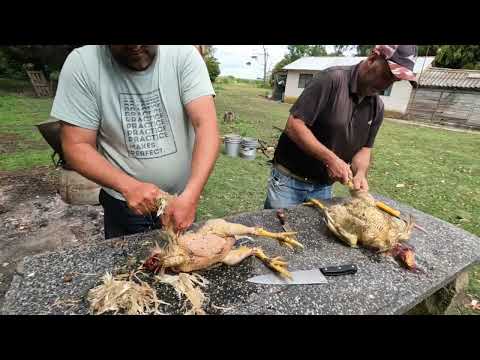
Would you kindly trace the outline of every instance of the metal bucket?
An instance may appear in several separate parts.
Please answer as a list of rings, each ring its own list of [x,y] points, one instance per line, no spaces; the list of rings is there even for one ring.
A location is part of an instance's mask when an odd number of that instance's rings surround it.
[[[258,140],[253,138],[245,137],[244,139],[243,137],[240,147],[240,157],[241,157],[247,160],[254,160],[256,156],[256,152],[258,145]]]
[[[225,135],[224,139],[225,147],[225,154],[232,157],[238,157],[240,149],[240,145],[242,140],[240,136],[241,135],[232,134],[228,134],[230,135]]]

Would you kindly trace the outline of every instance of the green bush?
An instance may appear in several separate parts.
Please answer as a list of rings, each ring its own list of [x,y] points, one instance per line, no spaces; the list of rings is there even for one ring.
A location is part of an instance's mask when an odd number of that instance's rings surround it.
[[[5,78],[11,79],[24,80],[28,78],[26,73],[21,64],[18,63],[12,60],[5,52],[0,49],[0,77]]]
[[[219,63],[215,57],[211,55],[208,55],[205,59],[210,78],[210,80],[213,82],[211,83],[215,82],[220,73]]]
[[[58,81],[59,77],[60,71],[53,71],[55,72],[50,73],[50,80],[57,81]]]

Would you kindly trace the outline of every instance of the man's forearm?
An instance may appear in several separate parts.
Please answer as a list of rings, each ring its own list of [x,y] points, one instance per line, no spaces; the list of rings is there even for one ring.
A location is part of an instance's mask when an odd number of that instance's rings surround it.
[[[121,193],[124,193],[128,187],[132,186],[138,182],[138,181],[112,165],[93,147],[89,144],[85,143],[77,143],[79,144],[64,145],[64,151],[66,159],[69,165],[82,175],[98,184],[115,190]]]
[[[312,157],[325,163],[337,156],[333,152],[322,144],[305,125],[301,120],[290,117],[287,123],[286,132],[289,137],[299,148]]]
[[[352,160],[352,169],[355,175],[356,174],[360,174],[366,177],[370,164],[371,154],[371,149],[369,148],[364,147],[356,153]]]
[[[183,194],[187,195],[196,201],[199,199],[204,187],[207,182],[208,178],[212,171],[216,160],[218,156],[220,144],[218,134],[216,130],[216,126],[209,126],[209,124],[203,124],[196,129],[196,135],[192,157],[191,175],[185,189]]]

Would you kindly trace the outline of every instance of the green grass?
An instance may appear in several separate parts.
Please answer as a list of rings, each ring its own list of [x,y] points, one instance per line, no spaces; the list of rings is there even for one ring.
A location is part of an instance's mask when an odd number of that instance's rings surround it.
[[[10,139],[10,146],[6,147],[0,147],[0,170],[7,171],[25,169],[40,165],[46,165],[51,164],[49,147],[38,132],[34,125],[39,123],[48,119],[52,103],[52,98],[39,98],[2,94],[0,91],[0,144],[5,143],[5,139]]]
[[[216,78],[215,84],[245,84],[249,85],[253,87],[262,88],[266,89],[271,90],[271,88],[268,82],[264,84],[263,80],[242,79],[233,77],[234,76],[220,76]]]
[[[288,111],[291,105],[276,102],[268,100],[263,97],[267,91],[266,89],[256,88],[246,84],[241,83],[239,84],[223,84],[216,87],[216,91],[217,95],[216,99],[217,113],[222,133],[235,132],[243,136],[257,137],[269,143],[276,143],[280,132],[273,129],[273,125],[283,129],[288,115]],[[235,122],[224,124],[223,119],[224,111],[233,111],[236,116]]]
[[[15,93],[19,91],[32,91],[33,93],[33,89],[31,83],[27,80],[22,80],[10,79],[0,78],[0,94],[8,94]]]
[[[371,190],[410,205],[420,210],[456,225],[480,237],[480,134],[464,133],[406,125],[385,121],[378,135],[374,152],[374,159],[369,178]],[[256,160],[250,161],[220,155],[218,162],[202,196],[198,211],[199,219],[222,217],[230,214],[257,210],[262,208],[270,169],[264,156],[259,153]],[[272,127],[284,128],[290,105],[270,101],[262,97],[268,90],[244,82],[232,83],[215,84],[217,94],[216,101],[217,113],[222,134],[233,133],[260,138],[270,144],[275,145],[280,133]],[[2,141],[1,136],[17,137],[15,150],[6,156],[1,152],[0,170],[28,169],[35,166],[51,164],[50,156],[51,152],[33,125],[47,119],[53,100],[2,94],[0,81],[0,145]],[[468,292],[480,299],[480,267],[473,269]],[[223,119],[224,111],[234,111],[237,117],[234,123],[224,124]],[[335,193],[341,195],[346,193],[344,187],[336,185]],[[396,186],[403,183],[403,187]]]
[[[265,158],[259,157],[252,161],[248,161],[238,158],[231,158],[222,154],[219,158],[213,174],[210,178],[202,197],[198,212],[199,219],[217,218],[236,213],[246,212],[263,208],[263,203],[265,199],[266,188],[268,176],[268,165]]]
[[[480,134],[460,133],[442,130],[403,125],[398,123],[386,122],[380,131],[376,147],[374,163],[370,175],[370,185],[372,190],[408,204],[418,209],[457,225],[475,234],[480,237],[480,169]],[[396,184],[403,184],[405,186],[397,189]]]

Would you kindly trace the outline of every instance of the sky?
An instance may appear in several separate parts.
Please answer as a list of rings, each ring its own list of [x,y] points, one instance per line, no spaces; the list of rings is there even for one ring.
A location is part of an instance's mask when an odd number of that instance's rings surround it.
[[[226,76],[231,75],[239,78],[250,79],[263,78],[263,49],[261,45],[214,45],[215,52],[214,55],[218,60],[220,64],[220,76]],[[287,45],[265,45],[269,56],[267,63],[267,71],[272,69],[275,64],[282,59],[287,52]],[[328,52],[333,52],[334,50],[333,45],[327,45],[326,47]],[[258,56],[257,60],[250,58],[256,55]],[[251,63],[251,65],[246,65],[247,61]]]

